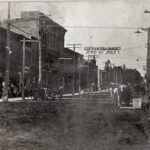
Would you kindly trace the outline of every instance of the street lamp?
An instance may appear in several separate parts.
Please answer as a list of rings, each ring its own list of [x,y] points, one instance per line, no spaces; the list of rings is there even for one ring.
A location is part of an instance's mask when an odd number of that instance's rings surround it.
[[[139,34],[142,33],[139,29],[138,30],[133,33]]]
[[[147,84],[147,93],[149,97],[150,93],[150,26],[147,30],[148,34],[148,38],[147,47],[147,70],[146,75],[147,73],[147,80],[146,78]],[[145,10],[144,13],[150,13],[150,11],[149,10]]]
[[[150,13],[150,11],[149,10],[145,10],[144,13]]]

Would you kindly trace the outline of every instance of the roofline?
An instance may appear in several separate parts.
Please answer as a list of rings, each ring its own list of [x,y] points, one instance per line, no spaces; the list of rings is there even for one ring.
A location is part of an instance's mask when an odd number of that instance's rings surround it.
[[[20,34],[16,32],[15,32],[10,29],[10,33],[15,34],[18,36],[28,39],[30,39],[22,34]],[[7,32],[7,28],[5,27],[0,26],[0,31],[1,29]]]
[[[40,11],[21,11],[21,13],[24,12],[32,12],[39,13],[43,14],[44,17],[46,17],[55,24],[59,27],[62,28],[65,32],[68,30],[66,29],[62,26],[56,22],[51,18],[47,16],[45,16],[47,15]],[[31,20],[37,20],[37,18],[32,17],[34,18],[28,18],[24,19],[20,17],[21,18],[17,18],[11,19],[12,21],[19,20],[17,21],[26,20],[24,21]]]
[[[72,50],[70,48],[64,47],[64,50],[68,50],[72,52],[73,53],[75,53],[82,56],[84,55],[80,53]]]

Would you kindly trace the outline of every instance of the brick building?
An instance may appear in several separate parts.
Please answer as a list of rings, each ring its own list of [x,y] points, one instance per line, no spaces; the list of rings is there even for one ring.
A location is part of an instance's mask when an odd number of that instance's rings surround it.
[[[89,81],[90,85],[94,83],[95,89],[95,91],[98,87],[98,66],[96,64],[96,59],[92,58],[94,59],[90,60],[89,65]]]
[[[10,44],[10,48],[12,52],[10,55],[10,61],[9,59],[10,65],[10,83],[9,87],[13,86],[12,85],[18,88],[19,92],[21,89],[21,81],[22,63],[22,44],[21,40],[24,38],[28,38],[24,36],[20,33],[20,35],[18,30],[18,34],[11,30],[10,35],[11,39]],[[0,97],[2,93],[2,86],[5,80],[6,66],[6,54],[7,56],[6,50],[6,46],[7,32],[6,28],[1,26],[0,29]],[[25,63],[26,61],[26,68],[28,65],[28,68],[30,63],[31,65],[31,53],[30,44],[27,44],[26,47],[26,57]]]
[[[24,38],[35,41],[41,40],[42,64],[42,86],[47,87],[53,90],[59,88],[60,85],[63,85],[65,93],[73,93],[73,83],[74,85],[74,92],[79,92],[79,87],[83,90],[87,89],[94,82],[97,87],[97,71],[96,60],[92,60],[88,62],[84,60],[82,55],[67,48],[64,48],[64,37],[67,30],[42,13],[38,11],[33,12],[21,12],[21,18],[13,19],[11,21],[11,48],[13,52],[10,57],[10,82],[14,82],[14,84],[18,84],[17,86],[21,87],[22,59],[22,44],[21,40]],[[39,42],[25,42],[25,84],[26,88],[30,89],[33,87],[37,87],[39,74]],[[5,54],[6,39],[6,35],[7,31],[6,28],[0,28],[0,34],[3,36],[0,36],[0,81],[1,85],[4,80],[5,72],[5,65],[6,59],[5,61],[6,52]],[[72,58],[69,60],[64,60],[59,58]],[[83,67],[87,65],[89,67]],[[5,24],[2,25],[6,27]],[[74,82],[72,81],[74,77]]]
[[[85,61],[83,67],[82,66],[81,77],[82,83],[81,88],[84,89],[88,89],[86,90],[90,91],[92,87],[92,85],[94,85],[94,89],[92,90],[97,90],[98,86],[98,66],[96,64],[96,59],[93,59]]]
[[[83,57],[84,56],[79,53],[75,52],[74,51],[69,49],[70,48],[65,48],[64,51],[64,58],[71,58],[67,60],[61,60],[61,64],[62,62],[64,66],[64,91],[70,93],[72,93],[73,91],[73,81],[74,83],[74,92],[80,92],[79,91],[79,86],[81,86],[82,82],[80,78],[82,77],[80,77],[81,71],[81,67],[84,62]],[[73,80],[74,77],[74,82]]]
[[[71,60],[66,60],[63,62],[61,63],[64,63],[64,86],[65,90],[71,93],[73,90],[73,76],[74,74],[75,82],[75,92],[79,92],[79,87],[80,89],[81,90],[85,90],[83,91],[91,90],[92,84],[94,84],[94,90],[97,90],[98,78],[98,66],[96,65],[96,61],[97,60],[93,59],[87,61],[83,59],[83,55],[82,55],[79,53],[73,51],[67,48],[65,48],[64,51],[64,57],[67,58],[71,58]]]
[[[30,34],[38,40],[40,36],[41,41],[42,61],[42,83],[43,87],[47,87],[52,89],[57,88],[62,84],[62,72],[63,72],[62,68],[63,68],[59,62],[59,57],[63,57],[64,43],[64,38],[66,30],[64,28],[42,13],[38,11],[30,11],[28,12],[21,12],[21,18],[13,19],[12,18],[11,22],[14,26],[19,28],[25,31]],[[31,44],[31,48],[38,56],[38,44],[34,43]],[[37,78],[35,78],[35,83],[38,83]],[[38,63],[37,66],[35,67],[38,67]]]

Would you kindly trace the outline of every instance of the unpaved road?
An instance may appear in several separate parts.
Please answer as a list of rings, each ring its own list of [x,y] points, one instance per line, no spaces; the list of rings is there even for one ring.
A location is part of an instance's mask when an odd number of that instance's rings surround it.
[[[7,106],[7,114],[4,108],[4,110],[7,115],[2,115],[4,112],[1,112],[0,116],[11,118],[8,120],[6,120],[6,125],[3,124],[0,130],[0,149],[3,150],[121,150],[150,150],[150,145],[146,136],[141,132],[144,132],[136,129],[138,128],[134,128],[141,120],[143,113],[139,112],[135,112],[128,113],[127,121],[122,119],[124,116],[124,114],[119,118],[122,113],[118,108],[110,104],[106,103],[105,99],[90,99],[74,100],[68,100],[61,104],[54,106],[58,109],[52,109],[48,107],[43,106],[43,104],[36,104],[37,106],[33,109],[33,104],[29,105],[23,104],[20,103],[16,110],[12,111],[16,105]],[[137,139],[138,136],[137,143],[134,139],[134,135]],[[138,142],[140,138],[142,142]],[[30,109],[26,109],[30,106]],[[133,116],[130,119],[130,115]],[[130,137],[128,133],[130,133]]]

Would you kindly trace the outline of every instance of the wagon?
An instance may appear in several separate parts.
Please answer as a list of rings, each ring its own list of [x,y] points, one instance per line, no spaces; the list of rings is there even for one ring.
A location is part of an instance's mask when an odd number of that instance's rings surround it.
[[[37,101],[38,100],[45,101],[58,99],[62,99],[62,90],[61,89],[57,89],[51,90],[47,88],[39,88],[41,89],[36,89],[34,93],[33,94],[33,100]]]

